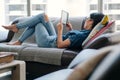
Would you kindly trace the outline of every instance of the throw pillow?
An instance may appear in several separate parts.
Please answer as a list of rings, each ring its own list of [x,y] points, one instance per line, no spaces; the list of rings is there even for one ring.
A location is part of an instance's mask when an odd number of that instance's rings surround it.
[[[92,38],[88,40],[84,46],[81,47],[85,48],[88,47],[91,42],[97,37],[106,32],[108,29],[109,28],[116,22],[114,21],[110,21],[108,24],[95,34]]]
[[[108,15],[105,15],[101,21],[101,22],[98,23],[93,29],[88,36],[84,41],[82,44],[83,47],[96,33],[100,31],[99,30],[105,26],[109,21]]]

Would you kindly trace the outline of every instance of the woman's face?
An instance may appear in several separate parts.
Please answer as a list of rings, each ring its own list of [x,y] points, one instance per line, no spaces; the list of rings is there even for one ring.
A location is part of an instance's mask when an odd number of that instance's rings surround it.
[[[93,21],[92,19],[88,18],[86,20],[83,28],[87,30],[91,30],[92,29]]]

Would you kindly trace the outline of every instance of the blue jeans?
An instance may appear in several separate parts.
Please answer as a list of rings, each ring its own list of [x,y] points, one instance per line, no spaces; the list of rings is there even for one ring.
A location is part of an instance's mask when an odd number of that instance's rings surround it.
[[[35,35],[36,41],[39,47],[57,47],[56,44],[56,33],[53,25],[50,21],[48,22],[45,21],[44,17],[44,13],[40,14],[39,14],[35,16],[30,17],[27,19],[16,24],[16,25],[18,29],[25,28],[27,28],[25,30],[18,40],[21,42],[23,42],[34,33],[35,33]]]

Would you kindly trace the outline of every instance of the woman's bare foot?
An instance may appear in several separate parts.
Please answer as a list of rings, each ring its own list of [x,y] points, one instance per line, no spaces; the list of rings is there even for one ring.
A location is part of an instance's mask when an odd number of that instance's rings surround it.
[[[49,18],[47,14],[46,15],[45,13],[44,18],[47,23],[49,20]]]
[[[13,25],[5,26],[1,26],[4,27],[6,29],[10,30],[14,32],[18,32],[18,29],[15,24]]]
[[[22,43],[21,42],[17,40],[18,41],[7,43],[7,45],[21,45]]]

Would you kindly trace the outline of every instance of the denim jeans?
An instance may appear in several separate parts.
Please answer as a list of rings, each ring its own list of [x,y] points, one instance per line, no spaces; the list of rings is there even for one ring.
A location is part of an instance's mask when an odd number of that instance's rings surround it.
[[[26,28],[22,35],[19,37],[19,41],[22,42],[23,42],[34,33],[35,33],[35,38],[37,43],[39,47],[56,47],[56,33],[53,25],[50,21],[48,22],[45,21],[44,17],[44,13],[40,14],[39,14],[35,16],[29,17],[25,20],[18,23],[16,25],[18,29],[25,28]]]

